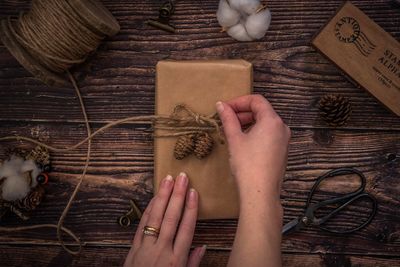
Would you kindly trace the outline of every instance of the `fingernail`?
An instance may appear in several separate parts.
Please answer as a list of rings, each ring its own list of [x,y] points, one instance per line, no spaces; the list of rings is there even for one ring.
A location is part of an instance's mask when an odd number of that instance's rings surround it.
[[[196,193],[197,193],[195,189],[191,188],[189,190],[189,197],[190,201],[194,201],[196,197]]]
[[[173,177],[171,175],[167,175],[164,179],[164,185],[166,186],[170,185],[173,181]]]
[[[201,259],[204,255],[206,251],[207,247],[207,245],[203,245],[200,250],[199,252],[199,256]]]
[[[181,185],[186,185],[187,181],[187,177],[186,173],[182,172],[181,172],[178,177],[178,183]]]
[[[222,102],[220,101],[219,100],[216,104],[216,108],[218,112],[218,113],[222,113],[224,111],[224,107]]]

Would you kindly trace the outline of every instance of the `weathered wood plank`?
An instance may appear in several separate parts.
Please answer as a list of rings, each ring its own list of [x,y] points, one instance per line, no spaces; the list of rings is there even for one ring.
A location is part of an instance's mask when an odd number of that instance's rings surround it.
[[[243,58],[254,64],[255,92],[263,94],[267,97],[289,125],[293,127],[325,127],[324,123],[319,120],[316,104],[319,97],[327,93],[340,92],[351,99],[355,110],[346,128],[400,129],[400,120],[388,111],[371,96],[361,89],[357,89],[343,77],[337,69],[308,45],[311,37],[328,19],[334,12],[341,1],[272,1],[268,3],[273,12],[273,21],[269,33],[262,41],[249,43],[238,43],[220,31],[214,15],[217,5],[217,1],[195,1],[181,3],[175,14],[175,23],[182,29],[175,35],[166,34],[149,28],[142,23],[145,17],[156,15],[158,2],[144,1],[140,3],[104,1],[120,22],[122,29],[120,34],[105,43],[88,63],[78,68],[77,75],[80,82],[90,118],[94,121],[102,121],[142,114],[152,114],[154,109],[154,88],[155,64],[161,59]],[[72,88],[50,88],[33,79],[13,58],[4,46],[0,46],[0,120],[82,121],[82,115]],[[400,10],[394,8],[385,1],[355,1],[356,4],[396,38],[400,38]],[[0,16],[16,14],[19,8],[26,7],[26,1],[5,1],[4,8],[0,8]]]
[[[96,266],[122,266],[129,249],[128,247],[86,247],[83,253],[78,257],[74,257],[68,254],[59,247],[49,246],[34,246],[35,253],[31,253],[32,247],[28,246],[0,246],[0,252],[2,259],[0,266],[65,266],[76,267],[83,266],[87,267]],[[400,258],[396,257],[371,257],[359,255],[327,254],[320,253],[316,254],[298,254],[284,253],[282,256],[283,262],[283,266],[304,267],[315,266],[338,267],[359,266],[369,267],[382,266],[397,266],[399,262]],[[202,261],[200,267],[224,267],[227,263],[230,251],[213,250],[208,249]]]
[[[356,234],[345,236],[333,236],[311,228],[284,238],[283,246],[285,266],[397,266],[400,259],[399,216],[400,136],[400,119],[386,110],[373,98],[347,81],[335,67],[309,46],[310,38],[333,14],[342,1],[267,1],[274,15],[268,35],[259,42],[240,43],[221,33],[215,17],[218,1],[179,1],[173,20],[179,31],[173,35],[150,28],[143,23],[147,18],[156,17],[160,2],[147,0],[138,2],[103,0],[122,25],[120,34],[102,44],[95,56],[74,71],[81,86],[90,118],[96,128],[102,122],[133,115],[153,114],[154,105],[154,66],[161,59],[243,58],[253,63],[255,92],[266,96],[289,125],[294,129],[288,168],[281,195],[285,211],[285,222],[301,214],[307,195],[314,179],[324,171],[337,167],[357,167],[368,176],[367,190],[378,198],[380,210],[371,225]],[[129,206],[128,200],[133,197],[143,209],[151,197],[153,169],[152,139],[140,133],[149,125],[125,125],[106,132],[94,141],[93,159],[88,176],[66,221],[66,226],[71,227],[84,241],[103,246],[117,246],[110,248],[88,246],[80,258],[72,258],[58,247],[48,245],[55,244],[55,233],[46,229],[12,234],[0,234],[1,265],[10,266],[82,266],[120,266],[136,226],[122,230],[115,221]],[[0,135],[21,134],[38,138],[57,146],[70,145],[85,137],[82,115],[72,88],[50,88],[33,79],[0,43]],[[72,152],[54,155],[55,169],[47,189],[47,198],[28,223],[22,223],[12,216],[7,217],[0,226],[30,225],[40,223],[55,223],[76,183],[84,161],[85,147]],[[347,126],[339,130],[326,129],[325,124],[319,120],[316,103],[321,95],[340,92],[350,98],[354,107],[354,112]],[[230,249],[233,241],[237,220],[199,222],[194,241],[196,245],[208,244],[212,248]],[[352,1],[375,21],[399,41],[400,35],[400,10],[385,0]],[[20,10],[27,10],[29,1],[6,0],[0,2],[0,18],[10,15],[17,15]],[[344,224],[351,225],[354,218],[363,219],[368,209],[360,202],[357,207],[346,210],[343,216],[334,221],[334,225]],[[217,250],[208,253],[203,266],[225,266],[229,253]],[[341,189],[354,185],[348,179],[329,184],[323,188]],[[0,143],[0,158],[6,146],[22,142]],[[318,198],[329,197],[331,193],[325,192]]]
[[[363,253],[373,255],[398,255],[400,250],[399,227],[397,223],[400,219],[397,209],[400,204],[398,181],[400,170],[400,137],[397,132],[386,131],[376,132],[315,130],[294,130],[290,150],[288,172],[283,183],[282,198],[285,211],[285,222],[300,215],[303,210],[308,191],[316,177],[329,169],[339,167],[355,167],[363,171],[368,178],[367,191],[377,197],[379,204],[379,211],[372,224],[365,229],[350,236],[336,236],[324,233],[314,228],[308,228],[303,231],[284,238],[283,247],[284,251],[308,252],[320,252]],[[128,200],[133,197],[143,209],[151,197],[153,168],[152,141],[144,136],[140,130],[146,129],[146,125],[125,125],[105,132],[95,139],[93,145],[93,157],[88,176],[66,221],[66,225],[77,231],[84,241],[100,244],[128,244],[135,228],[125,229],[119,227],[115,221],[129,206]],[[48,194],[46,200],[27,224],[56,222],[78,177],[84,162],[85,147],[66,153],[54,153],[54,171],[51,176],[51,182],[47,188]],[[24,134],[35,137],[41,136],[51,144],[60,147],[73,144],[85,136],[83,125],[9,122],[0,128],[0,136],[7,132]],[[233,241],[237,220],[199,221],[194,244],[207,244],[212,247],[229,248]],[[38,230],[22,233],[0,235],[0,242],[11,242],[54,243],[55,239],[54,231]],[[365,219],[368,211],[361,203],[356,207],[349,210],[334,223],[350,225],[358,220]],[[324,187],[339,190],[355,185],[354,181],[342,179],[336,183],[331,183]],[[0,225],[15,226],[22,224],[13,216],[9,216]],[[0,151],[20,142],[2,142],[0,146]],[[331,196],[330,192],[324,192],[319,198]]]

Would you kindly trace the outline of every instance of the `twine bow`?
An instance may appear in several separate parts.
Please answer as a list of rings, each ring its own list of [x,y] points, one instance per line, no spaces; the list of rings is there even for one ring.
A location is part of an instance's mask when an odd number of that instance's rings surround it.
[[[158,130],[170,131],[167,133],[162,133],[153,136],[156,137],[171,137],[197,133],[200,132],[210,132],[208,133],[216,132],[218,135],[218,139],[222,145],[224,144],[224,140],[222,131],[220,125],[221,123],[217,113],[208,116],[197,113],[184,104],[177,104],[174,109],[174,110],[170,116],[166,118],[161,116],[156,118],[153,123],[153,129]]]

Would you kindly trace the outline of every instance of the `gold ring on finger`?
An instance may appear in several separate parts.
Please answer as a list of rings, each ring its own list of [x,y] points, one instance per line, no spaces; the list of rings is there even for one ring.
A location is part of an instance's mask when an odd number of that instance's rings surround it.
[[[151,236],[158,237],[159,235],[160,230],[157,228],[149,226],[145,226],[143,229],[143,234],[146,235]]]

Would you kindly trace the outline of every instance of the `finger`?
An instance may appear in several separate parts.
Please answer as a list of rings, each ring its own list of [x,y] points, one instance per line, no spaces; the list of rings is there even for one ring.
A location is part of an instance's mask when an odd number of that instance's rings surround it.
[[[159,190],[157,194],[154,199],[154,201],[148,221],[147,226],[153,227],[157,229],[161,229],[160,228],[164,215],[173,187],[174,182],[172,176],[168,175],[167,177],[162,180]],[[143,244],[154,244],[157,239],[153,236],[149,236],[143,235]]]
[[[251,112],[239,112],[241,113],[236,113],[237,116],[241,125],[241,126],[245,126],[254,122],[253,113]]]
[[[141,242],[143,237],[143,232],[142,230],[147,223],[151,212],[152,206],[154,202],[154,196],[149,203],[147,207],[143,213],[141,219],[137,228],[136,233],[133,240],[133,249],[135,250],[140,247]]]
[[[254,115],[254,119],[257,121],[265,117],[277,116],[277,115],[272,106],[267,99],[260,95],[248,95],[242,96],[231,100],[225,103],[232,107],[235,112],[252,112]]]
[[[184,173],[180,173],[175,182],[174,188],[170,199],[162,222],[161,229],[158,241],[166,244],[170,243],[172,246],[172,242],[175,236],[178,224],[181,217],[187,191],[188,181],[187,175]]]
[[[188,195],[186,202],[185,209],[183,215],[176,237],[174,247],[174,252],[178,255],[185,257],[188,255],[194,234],[198,212],[198,193],[194,189],[190,189]]]
[[[230,106],[226,104],[221,102],[217,102],[216,107],[224,129],[224,133],[229,143],[233,142],[234,140],[242,134],[241,126],[238,118],[235,113]]]
[[[205,246],[195,248],[191,253],[189,257],[187,267],[196,267],[200,266],[201,261],[206,251],[206,245],[203,245]]]

